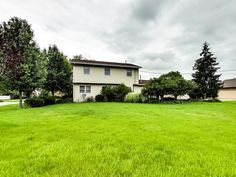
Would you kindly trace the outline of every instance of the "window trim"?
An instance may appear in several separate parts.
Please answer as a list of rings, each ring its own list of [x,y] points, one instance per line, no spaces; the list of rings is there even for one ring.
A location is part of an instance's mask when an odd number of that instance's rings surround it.
[[[104,70],[104,75],[106,76],[110,76],[111,74],[111,68],[109,67],[105,67]],[[109,75],[107,72],[105,71],[109,71]],[[110,70],[105,70],[108,69]]]
[[[84,65],[83,70],[84,75],[89,75],[90,73],[90,67],[89,66],[85,66]]]
[[[132,69],[127,69],[126,75],[129,77],[132,77],[133,72]],[[130,71],[130,72],[129,73],[129,71]],[[130,74],[130,75],[129,76],[129,74]]]
[[[87,85],[85,86],[85,91],[86,91],[86,93],[91,93],[91,85]],[[90,88],[88,89],[88,88]],[[88,90],[89,90],[89,91]]]
[[[80,92],[82,95],[83,94],[91,93],[92,88],[91,85],[80,85],[79,89],[80,87]],[[82,92],[81,92],[82,90],[84,91]],[[82,89],[82,88],[83,88],[84,89]],[[89,88],[89,89],[88,90],[88,88]]]
[[[85,87],[84,85],[80,85],[80,93],[86,93],[85,90],[86,92]],[[83,91],[84,92],[81,91],[82,89]],[[82,88],[83,86],[83,90]]]

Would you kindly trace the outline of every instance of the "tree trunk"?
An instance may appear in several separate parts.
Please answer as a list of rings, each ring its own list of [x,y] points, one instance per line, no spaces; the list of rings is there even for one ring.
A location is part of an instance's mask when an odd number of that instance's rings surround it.
[[[54,95],[54,90],[51,91],[52,95],[53,97]]]
[[[19,91],[19,107],[22,108],[23,108],[22,95],[22,91]]]

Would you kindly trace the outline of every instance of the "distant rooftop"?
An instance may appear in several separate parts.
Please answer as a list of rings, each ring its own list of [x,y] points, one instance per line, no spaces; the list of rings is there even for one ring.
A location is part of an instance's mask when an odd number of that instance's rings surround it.
[[[223,88],[236,88],[236,78],[231,79],[225,80],[223,82]]]
[[[138,69],[141,68],[140,66],[129,63],[125,63],[111,62],[102,61],[88,60],[83,60],[74,59],[70,60],[70,63],[74,65],[78,65],[93,66],[102,66],[109,67],[124,68]]]

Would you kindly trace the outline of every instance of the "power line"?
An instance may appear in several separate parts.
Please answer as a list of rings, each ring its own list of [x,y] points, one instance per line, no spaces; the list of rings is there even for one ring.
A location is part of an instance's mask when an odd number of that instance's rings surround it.
[[[165,74],[167,73],[161,72],[157,72],[149,71],[141,70],[140,72],[144,73],[157,74]],[[230,69],[226,70],[219,70],[218,73],[229,72],[236,71],[236,69]],[[194,72],[190,73],[187,73],[189,72],[183,73],[181,71],[181,74],[186,75],[192,74]]]

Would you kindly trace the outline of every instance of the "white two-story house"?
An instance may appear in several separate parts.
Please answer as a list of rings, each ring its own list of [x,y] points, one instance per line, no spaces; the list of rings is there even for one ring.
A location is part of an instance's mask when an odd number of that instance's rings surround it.
[[[103,86],[108,85],[116,85],[122,83],[129,87],[135,92],[140,92],[142,87],[139,83],[139,70],[141,67],[133,64],[127,63],[106,62],[102,61],[86,60],[78,60],[74,59],[70,61],[73,66],[73,101],[78,102],[84,101],[88,97],[94,97],[100,93]]]

